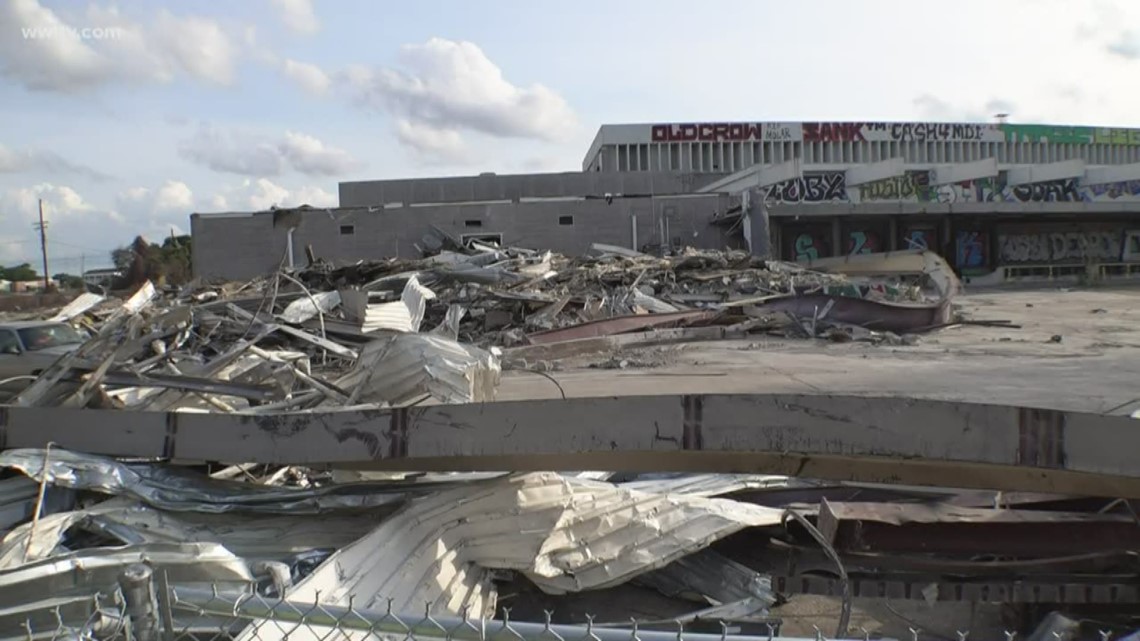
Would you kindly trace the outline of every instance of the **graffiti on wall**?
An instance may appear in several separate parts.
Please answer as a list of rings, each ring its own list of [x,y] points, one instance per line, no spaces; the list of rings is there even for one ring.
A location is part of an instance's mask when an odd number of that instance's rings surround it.
[[[1042,143],[1083,145],[1088,144],[1105,144],[1135,146],[1140,146],[1140,130],[1135,130],[1114,128],[1072,127],[1050,125],[1002,124],[1000,126],[1005,141],[1015,143]]]
[[[969,231],[958,231],[955,237],[955,254],[956,264],[959,269],[973,269],[985,267],[988,263],[986,233],[975,230]]]
[[[846,178],[844,172],[830,172],[817,174],[808,174],[800,178],[783,182],[769,188],[767,196],[767,203],[775,204],[842,202],[847,200]]]
[[[808,230],[792,235],[792,249],[791,254],[797,262],[813,261],[825,257],[831,256],[830,245],[826,240],[825,233],[821,230],[815,232]]]
[[[877,253],[885,250],[881,241],[881,236],[876,231],[870,230],[853,230],[848,233],[846,250],[848,255]]]
[[[1091,231],[1020,233],[1002,234],[998,236],[999,256],[1002,263],[1045,263],[1099,261],[1115,262],[1121,260],[1124,246],[1124,234],[1122,229],[1111,231]]]
[[[846,198],[852,203],[890,201],[943,203],[992,202],[1034,203],[1039,202],[1108,202],[1120,200],[1140,200],[1140,181],[1131,181],[1111,184],[1082,186],[1076,178],[1013,186],[1005,185],[994,179],[986,179],[949,185],[930,185],[927,172],[910,172],[905,175],[850,188]]]
[[[928,171],[912,171],[899,176],[857,186],[847,187],[844,172],[833,172],[806,174],[803,178],[784,182],[769,188],[768,204],[785,204],[843,202],[858,203],[884,202],[953,203],[988,202],[1032,203],[1051,202],[1086,202],[1140,201],[1140,180],[1100,185],[1082,186],[1075,178],[1012,186],[1006,185],[995,179],[986,179],[947,185],[930,185]]]
[[[840,122],[773,123],[714,123],[649,124],[650,142],[713,142],[764,141],[787,142],[795,141],[814,142],[963,142],[1089,144],[1140,146],[1140,129],[1000,123],[930,123]]]
[[[899,248],[904,250],[917,249],[930,249],[940,252],[941,248],[938,238],[938,234],[935,226],[912,226],[904,229],[903,231]]]
[[[757,141],[780,142],[798,141],[802,139],[802,131],[800,123],[683,123],[681,124],[665,124],[651,125],[651,142],[753,142]]]
[[[922,202],[936,202],[938,198],[938,188],[930,185],[928,172],[917,171],[905,173],[901,176],[893,177],[859,186],[859,202],[911,200]]]

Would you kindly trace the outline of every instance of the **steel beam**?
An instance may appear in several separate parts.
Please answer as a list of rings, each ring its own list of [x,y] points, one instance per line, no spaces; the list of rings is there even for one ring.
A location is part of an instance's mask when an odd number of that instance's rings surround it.
[[[407,470],[616,470],[762,472],[828,479],[1140,498],[1140,425],[1132,418],[1053,410],[926,400],[819,395],[663,395],[526,401],[377,410],[250,415],[112,411],[57,408],[0,408],[0,447],[43,447],[48,441],[65,448],[110,455]]]

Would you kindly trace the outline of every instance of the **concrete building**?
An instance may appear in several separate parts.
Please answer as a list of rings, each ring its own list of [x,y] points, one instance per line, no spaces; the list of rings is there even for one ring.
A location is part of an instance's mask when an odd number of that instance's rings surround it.
[[[340,184],[341,209],[192,216],[195,273],[238,278],[273,269],[284,257],[286,230],[292,229],[294,257],[309,243],[320,256],[345,260],[415,255],[434,225],[457,237],[485,237],[509,243],[575,253],[595,241],[637,248],[671,245],[769,247],[774,257],[790,260],[918,247],[935,248],[968,278],[1058,277],[1094,271],[1103,276],[1140,274],[1140,130],[1000,123],[699,123],[602,126],[583,161],[583,172],[353,182]],[[767,220],[768,243],[759,242]]]
[[[191,215],[194,275],[212,278],[246,279],[267,273],[292,260],[295,265],[304,264],[305,249],[311,247],[315,256],[340,262],[397,257],[421,257],[420,248],[438,245],[441,233],[460,241],[472,239],[516,246],[548,249],[572,255],[584,253],[595,242],[648,249],[665,244],[720,248],[734,241],[731,228],[711,225],[709,221],[727,215],[732,199],[720,194],[691,194],[674,196],[558,199],[529,202],[502,201],[459,204],[413,203],[399,206],[345,207],[330,209],[305,208],[262,212]]]

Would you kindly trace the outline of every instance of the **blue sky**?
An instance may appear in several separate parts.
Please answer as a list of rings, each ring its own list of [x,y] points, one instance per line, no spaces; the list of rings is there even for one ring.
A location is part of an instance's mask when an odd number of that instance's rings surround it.
[[[1140,3],[1128,0],[961,0],[957,2],[869,0],[725,0],[702,3],[661,0],[542,2],[516,0],[394,2],[290,0],[203,2],[0,0],[0,208],[0,263],[39,262],[34,223],[38,199],[46,201],[52,273],[107,264],[109,250],[140,234],[152,239],[188,230],[190,211],[254,210],[274,205],[335,205],[338,181],[474,173],[576,170],[601,123],[739,120],[924,121],[987,120],[1000,110],[1017,120],[1140,127]]]

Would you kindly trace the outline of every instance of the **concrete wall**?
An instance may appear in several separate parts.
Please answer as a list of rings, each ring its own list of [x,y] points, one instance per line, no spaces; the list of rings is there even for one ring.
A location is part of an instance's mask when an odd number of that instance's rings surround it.
[[[638,247],[661,243],[662,221],[666,222],[666,243],[676,239],[683,245],[722,249],[730,241],[723,228],[709,224],[713,216],[728,209],[730,199],[716,194],[684,197],[615,199],[610,205],[603,200],[554,202],[424,206],[374,209],[364,208],[317,209],[235,214],[192,214],[194,275],[211,278],[246,279],[272,272],[282,263],[286,250],[287,229],[294,227],[294,254],[297,265],[305,264],[305,246],[311,244],[317,257],[342,262],[397,257],[419,257],[416,245],[424,245],[424,236],[433,236],[433,225],[458,238],[464,234],[501,234],[503,244],[555,251],[571,255],[584,253],[593,242],[632,247],[635,221]]]
[[[642,172],[634,174],[604,174],[576,172],[531,174],[466,176],[460,177],[343,182],[339,184],[339,203],[341,207],[365,207],[392,203],[423,204],[504,201],[514,201],[527,198],[543,198],[603,196],[607,193],[634,195],[667,195],[691,193],[717,177],[670,172]]]

